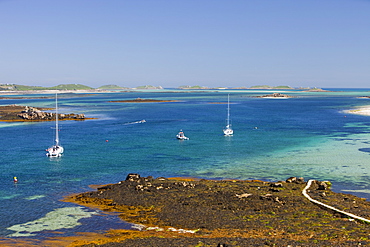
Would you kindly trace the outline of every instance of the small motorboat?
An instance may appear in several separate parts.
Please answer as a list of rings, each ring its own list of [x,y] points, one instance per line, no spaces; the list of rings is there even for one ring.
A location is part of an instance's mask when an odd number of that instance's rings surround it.
[[[181,129],[180,131],[176,136],[177,139],[182,140],[189,140],[189,138],[185,136],[183,131]]]

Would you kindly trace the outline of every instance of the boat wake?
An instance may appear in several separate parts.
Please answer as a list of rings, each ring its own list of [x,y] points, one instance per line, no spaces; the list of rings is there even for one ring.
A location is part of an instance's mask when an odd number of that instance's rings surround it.
[[[145,120],[142,120],[138,121],[125,123],[122,125],[128,125],[137,124],[144,123],[147,121]]]

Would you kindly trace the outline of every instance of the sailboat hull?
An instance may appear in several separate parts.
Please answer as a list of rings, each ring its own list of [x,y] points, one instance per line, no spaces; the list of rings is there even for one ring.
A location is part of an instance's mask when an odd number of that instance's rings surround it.
[[[46,150],[48,152],[45,154],[49,157],[61,157],[64,151],[64,148],[60,146],[53,146]]]
[[[228,136],[233,135],[233,130],[231,129],[225,129],[223,130],[224,134],[224,135]]]

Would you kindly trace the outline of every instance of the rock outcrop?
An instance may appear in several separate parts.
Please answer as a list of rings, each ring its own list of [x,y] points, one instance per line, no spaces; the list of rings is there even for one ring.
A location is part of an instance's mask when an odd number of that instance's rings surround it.
[[[291,96],[284,94],[278,93],[274,93],[272,94],[260,96],[257,96],[257,98],[293,98],[293,96]]]
[[[25,109],[17,116],[25,120],[54,120],[55,118],[55,113],[48,112],[44,112],[34,107],[25,106]],[[75,114],[71,113],[73,114],[58,114],[58,119],[62,120],[65,119],[77,119],[82,120],[80,119],[85,119],[85,115],[83,114]]]
[[[118,211],[123,220],[134,224],[133,231],[126,230],[119,235],[111,232],[105,235],[114,236],[113,242],[120,236],[119,245],[110,243],[98,245],[108,247],[113,246],[200,246],[200,243],[208,243],[201,246],[222,246],[218,243],[233,243],[228,246],[369,246],[369,225],[362,222],[349,219],[342,214],[312,202],[302,194],[305,189],[311,198],[360,217],[369,218],[370,212],[370,203],[363,199],[351,195],[332,192],[328,181],[314,183],[306,190],[307,185],[303,178],[297,177],[290,177],[285,181],[271,182],[255,180],[246,181],[240,180],[213,180],[181,178],[143,177],[135,173],[127,174],[126,180],[117,183],[103,186],[94,191],[71,196],[67,201],[100,208],[106,211]],[[186,232],[186,237],[174,236],[175,232]]]

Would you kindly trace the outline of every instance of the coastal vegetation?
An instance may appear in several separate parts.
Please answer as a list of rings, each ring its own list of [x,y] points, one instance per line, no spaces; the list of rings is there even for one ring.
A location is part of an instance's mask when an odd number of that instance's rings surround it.
[[[102,90],[110,90],[125,89],[130,89],[127,87],[122,87],[117,85],[111,84],[107,85],[104,85],[97,88],[97,89]]]
[[[85,85],[79,84],[62,84],[52,87],[48,87],[47,90],[90,90],[94,88]]]
[[[45,87],[35,86],[18,85],[16,84],[0,84],[0,90],[3,91],[22,91],[39,90],[45,90]]]
[[[25,91],[44,90],[90,90],[94,88],[80,84],[62,84],[55,86],[51,87],[33,86],[22,85],[14,84],[0,84],[0,91]]]

